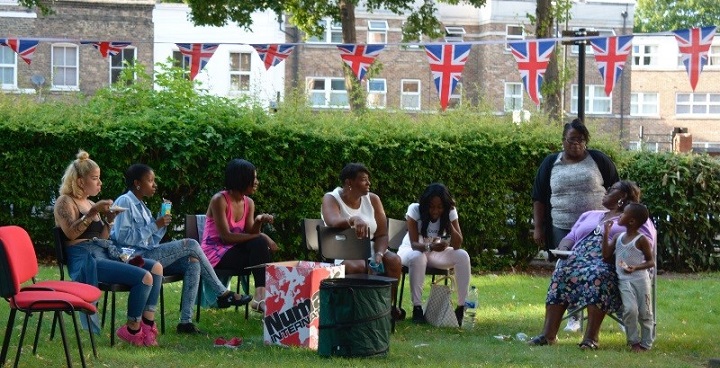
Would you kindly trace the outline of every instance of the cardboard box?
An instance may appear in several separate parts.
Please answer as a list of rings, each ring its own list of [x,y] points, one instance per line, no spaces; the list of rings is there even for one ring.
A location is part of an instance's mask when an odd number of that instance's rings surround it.
[[[318,346],[319,306],[320,306],[319,295],[320,282],[327,278],[344,278],[344,265],[336,266],[329,263],[303,261],[289,261],[266,264],[266,285],[265,300],[266,308],[263,322],[264,340],[266,344],[276,344],[288,346],[303,346],[317,351]]]

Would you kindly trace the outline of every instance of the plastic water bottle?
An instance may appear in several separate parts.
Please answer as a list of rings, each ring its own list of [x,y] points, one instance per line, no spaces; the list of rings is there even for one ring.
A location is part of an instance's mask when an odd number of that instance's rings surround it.
[[[471,286],[467,297],[465,303],[465,309],[462,327],[466,329],[470,329],[474,328],[477,307],[478,305],[478,292],[476,286]]]

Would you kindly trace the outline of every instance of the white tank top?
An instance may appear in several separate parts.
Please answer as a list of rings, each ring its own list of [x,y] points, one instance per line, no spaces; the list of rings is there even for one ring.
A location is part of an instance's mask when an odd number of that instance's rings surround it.
[[[639,234],[634,238],[626,243],[622,242],[626,240],[626,234],[624,231],[617,239],[615,251],[616,259],[616,271],[618,275],[618,279],[625,280],[639,279],[650,276],[649,275],[648,269],[645,269],[633,272],[629,274],[624,271],[621,266],[622,262],[630,266],[641,264],[645,262],[645,255],[636,246],[637,240],[644,234]]]
[[[374,208],[371,202],[370,196],[369,194],[361,197],[361,204],[358,209],[354,209],[347,206],[340,197],[341,187],[336,187],[330,194],[335,198],[338,203],[340,208],[340,212],[343,217],[348,219],[353,216],[359,216],[368,224],[369,228],[370,238],[374,239],[374,234],[377,229],[377,223],[375,219],[375,215]]]

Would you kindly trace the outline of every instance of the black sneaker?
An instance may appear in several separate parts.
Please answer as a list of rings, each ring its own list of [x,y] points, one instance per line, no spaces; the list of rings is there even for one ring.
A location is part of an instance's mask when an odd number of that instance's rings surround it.
[[[235,298],[236,293],[232,292],[229,292],[224,295],[218,296],[217,299],[217,306],[220,308],[228,308],[232,306],[242,306],[248,304],[252,299],[252,297],[248,295],[241,295],[239,299]]]
[[[414,306],[413,311],[412,321],[415,323],[422,324],[426,323],[422,306]]]
[[[206,333],[198,328],[197,326],[190,322],[191,323],[179,323],[177,326],[177,333],[180,334],[196,334],[205,335]]]
[[[458,324],[461,328],[462,326],[462,324],[465,310],[464,306],[457,306],[454,312],[458,322]]]

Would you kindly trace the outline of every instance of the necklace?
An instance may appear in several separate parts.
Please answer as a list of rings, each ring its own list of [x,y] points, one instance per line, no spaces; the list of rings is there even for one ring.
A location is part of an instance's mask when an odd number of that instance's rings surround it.
[[[604,227],[604,223],[609,220],[613,219],[618,216],[615,214],[611,214],[610,210],[603,215],[603,216],[593,232],[595,236],[596,235],[600,235],[603,231]]]

